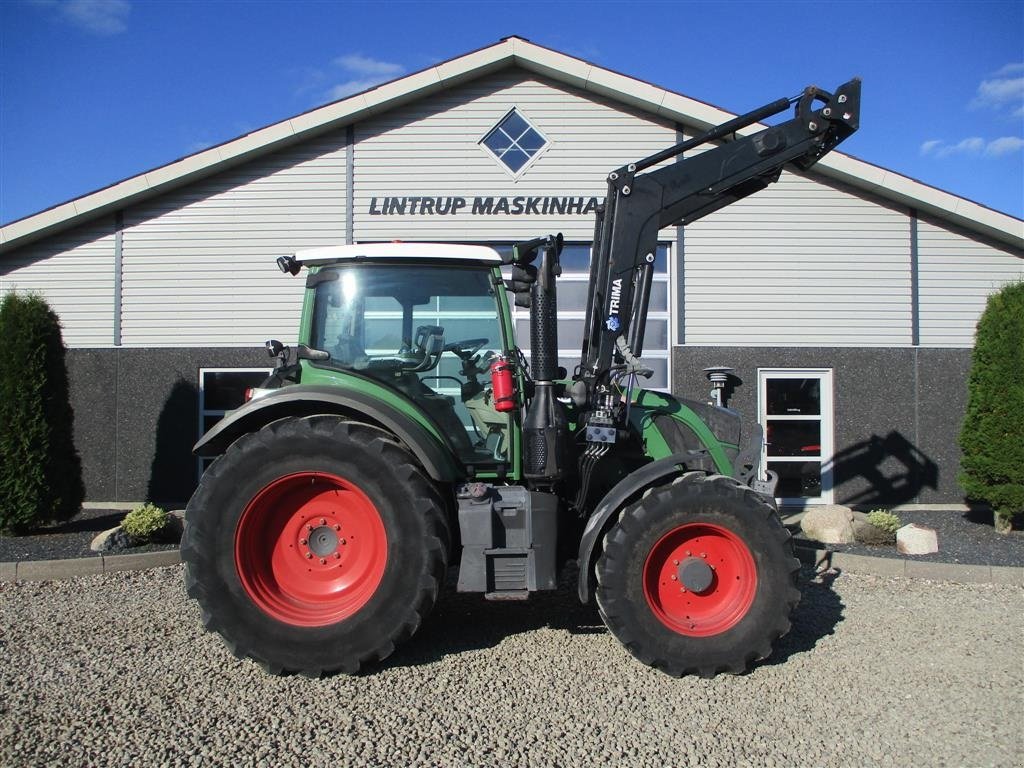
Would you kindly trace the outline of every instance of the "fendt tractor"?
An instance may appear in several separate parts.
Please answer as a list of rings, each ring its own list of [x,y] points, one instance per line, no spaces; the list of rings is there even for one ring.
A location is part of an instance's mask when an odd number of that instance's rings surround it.
[[[803,172],[859,128],[860,82],[855,78],[832,93],[810,87],[608,174],[606,200],[597,208],[581,358],[570,375],[557,360],[557,290],[563,237],[551,234],[516,245],[506,253],[475,244],[377,243],[316,248],[276,259],[283,273],[307,276],[297,345],[266,342],[276,364],[269,378],[202,438],[193,450],[213,460],[188,505],[182,546],[188,593],[199,602],[205,627],[220,634],[236,656],[253,658],[271,673],[351,673],[386,657],[413,635],[437,600],[451,565],[457,565],[457,589],[493,600],[524,600],[534,591],[556,589],[563,567],[576,560],[580,601],[595,600],[604,623],[636,658],[671,675],[737,673],[770,654],[798,601],[797,562],[773,495],[777,476],[761,467],[763,430],[717,402],[696,402],[637,387],[637,379],[652,374],[641,358],[660,229],[692,223],[777,181],[786,166]],[[529,312],[529,364],[515,336],[510,299]],[[773,126],[756,125],[792,107],[795,114]]]

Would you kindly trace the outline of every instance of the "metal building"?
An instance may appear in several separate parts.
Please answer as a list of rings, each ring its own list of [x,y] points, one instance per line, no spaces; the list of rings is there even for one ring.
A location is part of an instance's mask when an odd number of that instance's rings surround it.
[[[734,116],[714,107],[515,37],[280,122],[0,228],[0,290],[38,290],[60,314],[68,347],[77,440],[90,502],[186,499],[202,469],[189,448],[269,365],[262,345],[266,339],[295,340],[303,284],[276,271],[274,257],[313,246],[398,239],[501,244],[561,230],[569,243],[560,284],[560,342],[567,361],[579,353],[594,207],[604,194],[606,172]],[[989,294],[1024,275],[1024,222],[835,151],[804,176],[786,173],[780,182],[685,229],[663,231],[644,355],[657,371],[651,385],[702,398],[709,388],[701,370],[716,364],[734,368],[729,405],[768,426],[767,461],[781,474],[780,492],[786,501],[874,504],[961,503],[956,442],[975,325]]]

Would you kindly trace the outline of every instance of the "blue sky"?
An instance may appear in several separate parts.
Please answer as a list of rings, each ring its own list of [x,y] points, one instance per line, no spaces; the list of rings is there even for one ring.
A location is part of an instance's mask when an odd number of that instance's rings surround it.
[[[512,34],[739,113],[814,84],[830,89],[856,74],[864,79],[863,127],[842,148],[855,156],[1015,216],[1024,218],[1024,2],[693,2],[420,2],[416,3],[148,2],[125,0],[0,0],[0,222],[6,223],[350,93],[486,45]]]

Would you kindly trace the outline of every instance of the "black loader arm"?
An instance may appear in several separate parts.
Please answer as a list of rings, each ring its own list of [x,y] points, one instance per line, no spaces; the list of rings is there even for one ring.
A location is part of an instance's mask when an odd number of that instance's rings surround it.
[[[831,93],[810,86],[797,97],[775,101],[668,149],[609,173],[607,197],[597,216],[581,364],[574,377],[578,401],[586,397],[587,409],[598,408],[616,372],[644,372],[639,366],[659,229],[675,225],[686,225],[777,182],[786,165],[804,171],[859,128],[861,80],[855,78]],[[737,136],[735,132],[787,110],[795,104],[795,117],[749,135]],[[648,172],[644,171],[700,145],[715,141],[723,143]]]

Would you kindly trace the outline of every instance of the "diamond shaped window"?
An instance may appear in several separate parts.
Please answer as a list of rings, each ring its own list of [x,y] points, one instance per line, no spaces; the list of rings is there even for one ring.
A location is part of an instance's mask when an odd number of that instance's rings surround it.
[[[549,143],[542,134],[530,125],[514,108],[492,129],[484,137],[481,142],[494,156],[514,174],[519,173],[530,160]]]

